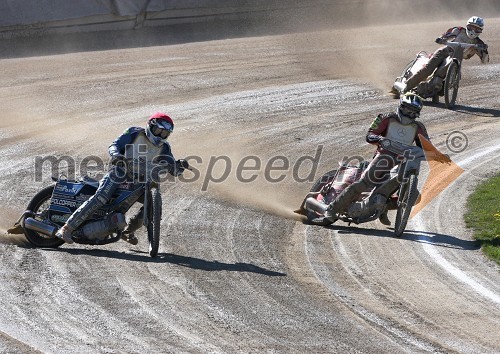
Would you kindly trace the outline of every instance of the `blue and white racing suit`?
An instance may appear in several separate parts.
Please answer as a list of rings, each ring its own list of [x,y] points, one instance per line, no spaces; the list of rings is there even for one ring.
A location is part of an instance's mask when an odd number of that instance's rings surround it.
[[[87,200],[71,215],[66,224],[73,229],[77,228],[90,217],[100,208],[108,202],[112,195],[119,185],[127,181],[132,181],[137,178],[144,178],[144,173],[149,173],[152,171],[143,171],[138,164],[139,159],[149,162],[161,163],[165,170],[175,176],[180,175],[184,170],[175,159],[172,154],[169,142],[163,142],[158,146],[153,145],[147,137],[144,128],[136,127],[130,127],[114,141],[110,145],[108,151],[111,157],[111,163],[108,172],[101,180],[97,190],[93,196]],[[132,173],[125,168],[125,164],[115,162],[122,159],[133,160],[134,166]]]

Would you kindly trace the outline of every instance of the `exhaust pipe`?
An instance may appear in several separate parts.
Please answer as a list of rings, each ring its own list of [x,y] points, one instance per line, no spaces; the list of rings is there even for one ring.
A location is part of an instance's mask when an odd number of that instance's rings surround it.
[[[310,197],[306,199],[305,203],[305,207],[306,209],[314,211],[320,214],[324,215],[328,207],[328,205],[323,203],[312,197]]]
[[[400,81],[396,81],[393,86],[397,91],[401,93],[406,87],[406,84]]]
[[[46,235],[54,237],[58,229],[57,227],[50,225],[34,219],[30,217],[29,217],[25,219],[24,218],[23,228],[26,228]]]

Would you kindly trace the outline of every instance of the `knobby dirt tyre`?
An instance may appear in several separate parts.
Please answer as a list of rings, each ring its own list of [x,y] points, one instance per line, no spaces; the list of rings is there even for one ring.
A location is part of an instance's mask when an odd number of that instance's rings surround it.
[[[445,106],[449,109],[453,108],[455,104],[459,86],[459,71],[457,63],[451,62],[448,68],[445,79],[444,84],[444,92]]]
[[[162,202],[161,195],[158,189],[154,188],[151,191],[151,195],[149,211],[149,222],[147,230],[148,231],[149,253],[150,257],[156,257],[158,252],[159,247],[160,231],[161,218],[162,214]]]
[[[54,189],[54,185],[44,188],[35,195],[32,199],[28,205],[27,210],[31,211],[35,214],[45,214],[45,217],[49,217],[46,212],[50,204],[50,200]],[[54,236],[50,236],[39,233],[33,230],[28,229],[24,229],[25,236],[30,243],[37,247],[43,247],[56,248],[63,244],[64,241]],[[45,218],[33,217],[41,222]]]
[[[412,174],[408,177],[408,181],[405,185],[401,191],[400,202],[398,206],[395,223],[394,231],[396,236],[401,236],[405,229],[412,209],[418,197],[418,188],[417,190],[418,179],[416,175]]]

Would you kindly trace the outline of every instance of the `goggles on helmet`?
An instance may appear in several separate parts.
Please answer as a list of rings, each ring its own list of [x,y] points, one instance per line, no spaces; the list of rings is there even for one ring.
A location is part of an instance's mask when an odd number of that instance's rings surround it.
[[[415,119],[419,117],[420,113],[418,109],[410,105],[404,103],[400,106],[400,110],[402,114],[410,118],[411,119]]]
[[[482,28],[471,24],[470,24],[468,25],[467,26],[467,30],[474,32],[476,34],[481,34],[483,30]]]
[[[149,124],[151,132],[154,136],[160,137],[162,139],[167,139],[171,133],[173,129],[172,125],[166,121],[152,120]]]

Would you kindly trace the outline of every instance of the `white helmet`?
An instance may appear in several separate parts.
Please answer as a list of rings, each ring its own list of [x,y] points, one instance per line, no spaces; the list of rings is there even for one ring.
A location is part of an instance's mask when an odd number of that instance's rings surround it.
[[[476,16],[472,16],[467,22],[466,29],[466,33],[469,38],[472,39],[476,38],[482,33],[484,25],[484,19],[480,17]]]
[[[414,120],[419,117],[421,109],[423,108],[423,101],[421,97],[413,93],[409,92],[401,96],[399,104],[397,114],[399,119],[402,124],[410,124]]]

